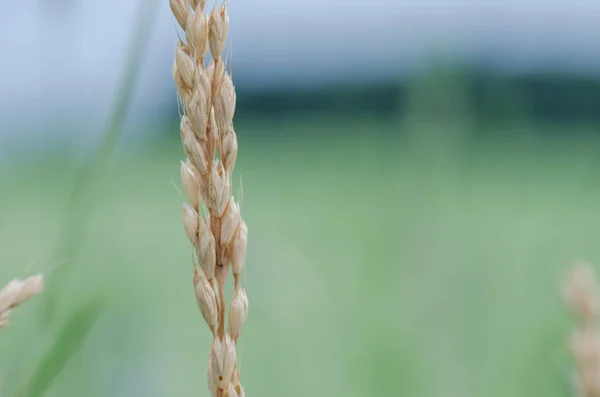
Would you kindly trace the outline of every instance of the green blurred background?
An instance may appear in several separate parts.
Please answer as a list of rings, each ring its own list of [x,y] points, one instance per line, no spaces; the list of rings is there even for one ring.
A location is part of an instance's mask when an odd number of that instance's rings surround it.
[[[559,298],[558,287],[570,264],[583,257],[600,264],[600,80],[593,48],[579,34],[600,10],[591,1],[569,13],[558,2],[540,13],[540,4],[499,3],[486,8],[466,1],[426,7],[379,0],[375,4],[304,2],[284,4],[265,0],[250,3],[229,2],[233,38],[233,75],[239,96],[235,123],[240,146],[235,174],[243,212],[250,229],[246,279],[251,311],[238,348],[243,383],[249,396],[398,396],[441,397],[570,396],[571,363],[564,344],[572,325]],[[209,396],[204,380],[210,336],[195,303],[191,280],[191,250],[182,228],[179,162],[184,156],[179,142],[176,97],[169,71],[177,33],[166,0],[138,2],[45,0],[11,4],[3,17],[1,48],[6,49],[6,63],[0,67],[0,121],[0,272],[2,283],[40,271],[48,276],[46,293],[14,312],[11,325],[0,333],[0,377],[3,395],[92,396]],[[352,18],[365,21],[366,31],[356,45],[370,44],[358,61],[350,42],[357,34]],[[483,43],[460,36],[452,46],[443,40],[458,24]],[[551,45],[555,22],[562,20],[566,39]],[[481,16],[499,16],[494,30],[473,22]],[[409,34],[413,28],[432,39],[420,40]],[[311,13],[320,7],[323,20]],[[527,26],[549,26],[528,32]]]

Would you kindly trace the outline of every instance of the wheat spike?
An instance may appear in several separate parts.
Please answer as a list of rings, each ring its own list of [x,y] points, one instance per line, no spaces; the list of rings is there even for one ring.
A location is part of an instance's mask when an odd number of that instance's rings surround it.
[[[38,294],[43,290],[44,282],[44,277],[41,275],[34,275],[23,280],[15,279],[9,282],[0,292],[0,330],[8,324],[10,315],[13,309]]]
[[[571,271],[563,288],[563,297],[569,308],[577,319],[577,327],[573,332],[569,341],[570,349],[576,363],[576,369],[574,377],[574,383],[580,397],[600,397],[600,336],[597,325],[599,312],[598,289],[595,272],[592,266],[586,263],[578,263]]]
[[[181,163],[181,178],[189,203],[183,206],[184,229],[193,247],[198,264],[194,263],[193,280],[196,300],[205,321],[211,330],[213,337],[209,353],[207,379],[212,397],[240,397],[245,395],[236,359],[236,345],[248,314],[248,298],[241,284],[241,275],[244,269],[247,243],[247,227],[240,213],[240,208],[232,196],[232,173],[237,157],[238,146],[233,124],[236,100],[235,88],[222,56],[227,40],[229,20],[226,4],[216,5],[209,13],[205,13],[205,0],[170,0],[171,10],[185,34],[185,41],[181,38],[176,47],[173,74],[183,110],[180,127],[181,140],[187,159]],[[224,285],[231,267],[234,281],[234,293],[229,311],[228,328],[225,328],[226,312]],[[205,59],[210,49],[211,59]]]

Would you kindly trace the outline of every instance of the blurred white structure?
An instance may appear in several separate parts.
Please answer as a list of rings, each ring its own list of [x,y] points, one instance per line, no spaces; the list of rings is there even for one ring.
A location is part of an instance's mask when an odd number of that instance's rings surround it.
[[[600,2],[593,0],[570,2],[562,0],[372,0],[311,0],[293,1],[271,0],[228,0],[231,19],[234,76],[237,86],[260,89],[268,86],[290,84],[317,84],[343,80],[395,79],[399,74],[414,70],[435,51],[471,59],[487,59],[499,67],[515,70],[550,67],[567,69],[600,70],[600,52],[596,50],[600,33]],[[11,135],[34,134],[45,135],[49,125],[93,134],[101,129],[115,93],[129,39],[132,21],[140,0],[27,0],[4,3],[0,19],[0,145]],[[135,121],[173,104],[175,95],[170,73],[174,44],[176,37],[175,22],[168,9],[168,0],[163,0],[160,5],[155,27],[136,93],[131,119]]]

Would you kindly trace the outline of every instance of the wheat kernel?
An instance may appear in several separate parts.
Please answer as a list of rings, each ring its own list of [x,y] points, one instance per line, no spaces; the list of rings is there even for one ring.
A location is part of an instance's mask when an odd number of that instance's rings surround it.
[[[247,319],[248,313],[248,299],[245,290],[242,288],[237,288],[235,292],[234,297],[231,304],[229,315],[229,331],[234,341],[238,341],[237,340]]]
[[[232,126],[230,126],[230,132],[224,135],[222,139],[221,148],[221,157],[226,171],[230,173],[234,167],[237,156],[238,147],[237,138]]]
[[[188,204],[184,202],[182,209],[183,219],[184,223],[185,231],[189,239],[193,246],[198,246],[198,236],[199,218],[198,214],[194,208]]]
[[[194,61],[187,48],[180,42],[176,49],[175,59],[177,67],[177,70],[180,74],[184,84],[188,87],[192,87],[194,83],[195,65]]]
[[[195,294],[197,303],[204,318],[210,329],[213,330],[218,326],[218,311],[216,294],[210,283],[200,268],[195,268],[194,271]]]
[[[216,245],[214,236],[205,218],[200,218],[199,227],[198,260],[199,258],[200,265],[207,278],[210,280],[214,278],[214,275],[216,263]]]
[[[175,17],[182,28],[185,28],[186,21],[189,13],[190,13],[190,6],[187,0],[169,0],[170,7]]]
[[[208,40],[209,22],[207,16],[200,10],[204,7],[199,7],[192,17],[188,17],[186,35],[188,42],[194,49],[196,57],[201,60],[206,56],[208,49]]]
[[[225,3],[217,11],[216,7],[210,14],[209,29],[209,44],[212,55],[214,59],[218,59],[221,55],[225,46],[227,37],[229,20]]]
[[[234,275],[240,275],[242,272],[245,264],[247,245],[247,234],[248,230],[245,222],[242,219],[235,234],[233,239],[230,243],[229,247],[230,257],[232,265],[232,270]]]
[[[229,201],[222,218],[221,223],[220,244],[223,246],[227,246],[232,239],[234,234],[238,227],[240,222],[240,215],[239,208],[232,196]]]
[[[185,193],[191,204],[193,208],[197,211],[199,210],[200,196],[200,176],[198,172],[188,159],[188,160],[181,162],[181,166],[180,170],[181,174],[181,178]]]

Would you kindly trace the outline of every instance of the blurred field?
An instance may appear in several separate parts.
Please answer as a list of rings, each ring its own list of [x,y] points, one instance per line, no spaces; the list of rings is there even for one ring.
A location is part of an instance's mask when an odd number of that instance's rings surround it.
[[[467,131],[482,127],[366,119],[361,120],[291,119],[240,122],[236,129],[241,140],[237,171],[243,183],[243,211],[250,229],[247,287],[251,307],[240,350],[243,379],[248,396],[365,396],[388,395],[424,397],[568,396],[570,363],[564,345],[570,325],[557,295],[557,286],[568,264],[582,256],[600,265],[600,141],[583,128],[573,130],[569,138],[529,125],[502,126],[506,133],[473,137]],[[90,228],[64,292],[60,318],[100,292],[107,306],[81,349],[50,390],[49,396],[206,396],[205,371],[209,334],[195,305],[191,282],[191,253],[181,226],[179,184],[179,159],[184,158],[174,135],[173,141],[120,150],[95,197]],[[52,272],[61,263],[50,263],[66,199],[76,171],[70,156],[56,153],[37,159],[24,157],[0,169],[0,273],[3,280],[34,271]],[[12,389],[28,375],[53,334],[41,327],[42,298],[19,310],[0,340],[5,389]]]

